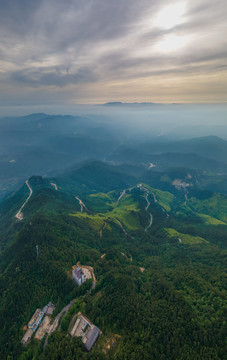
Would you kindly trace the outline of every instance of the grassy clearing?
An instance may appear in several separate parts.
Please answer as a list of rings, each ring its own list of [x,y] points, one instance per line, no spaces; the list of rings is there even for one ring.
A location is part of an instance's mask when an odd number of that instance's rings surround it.
[[[208,241],[202,238],[203,237],[188,235],[190,234],[184,234],[179,232],[172,228],[165,228],[165,230],[167,233],[169,237],[177,237],[181,240],[183,244],[187,244],[192,245],[202,243],[208,243]]]
[[[205,222],[206,225],[226,225],[226,223],[211,216],[204,214],[198,214]]]
[[[90,194],[89,197],[93,198],[97,199],[96,198],[100,199],[104,199],[110,201],[112,201],[111,197],[106,193],[103,193],[99,192],[101,193]]]
[[[113,201],[114,201],[112,197],[105,193],[95,193],[97,194],[92,194],[88,195],[87,200],[86,198],[88,206],[94,210],[96,212],[100,212],[104,213],[105,212],[110,211],[113,206]]]
[[[171,204],[174,198],[174,195],[166,191],[162,191],[157,189],[155,189],[146,184],[143,183],[143,186],[147,188],[149,191],[154,193],[157,199],[159,205],[163,207],[167,212],[170,212],[171,210]]]
[[[141,210],[137,208],[137,203],[135,203],[131,195],[125,195],[120,201],[118,205],[116,203],[112,205],[112,210],[104,213],[90,214],[77,212],[69,215],[75,216],[81,219],[87,220],[92,228],[97,231],[98,231],[104,226],[105,220],[108,225],[108,220],[112,220],[119,225],[118,220],[125,226],[127,230],[131,231],[136,230],[141,227],[137,213]]]
[[[137,207],[137,205],[133,200],[132,196],[130,195],[125,195],[120,201],[118,205],[115,205],[114,209],[111,211],[105,214],[107,216],[113,220],[117,221],[117,219],[125,225],[128,230],[134,230],[139,229],[140,225],[139,221],[136,216],[136,213],[140,211]]]
[[[95,231],[99,231],[103,228],[105,223],[106,217],[101,214],[98,214],[90,215],[86,213],[83,213],[77,212],[73,214],[69,214],[70,216],[74,216],[80,219],[87,221],[91,228],[93,228]]]

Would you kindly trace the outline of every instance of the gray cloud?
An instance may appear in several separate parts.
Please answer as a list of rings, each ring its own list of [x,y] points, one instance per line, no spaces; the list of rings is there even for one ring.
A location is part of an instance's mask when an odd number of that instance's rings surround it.
[[[165,76],[186,77],[192,75],[217,77],[219,73],[223,80],[223,72],[226,72],[227,48],[225,33],[227,29],[226,20],[227,5],[225,0],[193,0],[189,1],[179,0],[186,3],[186,11],[183,15],[183,21],[175,26],[166,29],[154,23],[157,14],[161,9],[170,4],[167,0],[162,0],[158,2],[154,0],[117,0],[113,1],[107,0],[47,0],[43,1],[21,0],[1,0],[0,7],[0,29],[1,33],[0,48],[0,78],[2,85],[1,93],[5,88],[9,92],[18,91],[18,86],[23,87],[24,94],[28,93],[30,88],[42,89],[48,99],[53,88],[59,88],[68,95],[70,87],[75,86],[80,100],[80,90],[79,85],[83,85],[81,89],[82,97],[87,95],[84,87],[88,86],[88,102],[92,95],[91,88],[96,89],[101,101],[103,86],[103,95],[111,87],[111,83],[119,83],[119,99],[121,95],[121,85],[125,92],[127,81],[135,81],[139,78],[159,78],[159,84],[165,81]],[[172,50],[168,48],[170,41],[182,42],[182,46],[173,46]],[[16,92],[11,98],[16,98]],[[121,82],[126,81],[125,85]]]
[[[32,87],[45,86],[50,86],[63,87],[72,84],[78,84],[94,82],[97,78],[93,72],[89,69],[84,68],[80,68],[76,73],[71,74],[67,69],[57,68],[50,69],[52,68],[48,68],[44,69],[43,68],[34,70],[33,68],[28,69],[24,69],[20,71],[13,72],[10,77],[12,83],[16,82],[20,84],[26,84]]]

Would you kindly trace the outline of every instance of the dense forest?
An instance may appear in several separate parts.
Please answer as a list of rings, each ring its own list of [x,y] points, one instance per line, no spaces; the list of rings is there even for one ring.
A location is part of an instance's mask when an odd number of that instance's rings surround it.
[[[1,211],[4,215],[1,220],[2,232],[1,270],[0,283],[1,291],[0,322],[1,359],[131,359],[224,359],[225,354],[226,308],[226,285],[225,281],[226,253],[226,195],[200,189],[194,184],[188,189],[186,198],[184,189],[177,189],[168,183],[160,181],[160,187],[154,187],[153,177],[141,177],[136,179],[102,163],[94,162],[80,169],[71,171],[54,179],[32,177],[29,181],[33,194],[23,210],[23,221],[15,220],[15,214],[28,196],[28,189],[25,184],[19,191],[5,199],[1,204]],[[25,347],[21,344],[25,326],[36,309],[52,301],[56,306],[53,318],[74,298],[74,304],[60,322],[59,328],[48,337],[48,344],[44,347],[45,339],[41,341],[34,339]],[[81,340],[68,335],[70,322],[80,310],[103,332],[91,352],[85,352]],[[90,291],[91,282],[87,281],[79,288],[72,279],[72,267],[78,262],[92,266],[97,280],[96,287]],[[84,208],[76,198],[78,194],[83,200]],[[56,183],[60,190],[50,186],[51,182]],[[37,243],[39,247],[38,258],[36,251]],[[152,214],[152,224],[148,226]]]

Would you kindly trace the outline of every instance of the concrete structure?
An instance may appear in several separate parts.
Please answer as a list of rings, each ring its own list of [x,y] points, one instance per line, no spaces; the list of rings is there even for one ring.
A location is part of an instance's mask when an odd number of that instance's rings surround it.
[[[83,272],[83,270],[78,266],[73,270],[72,275],[73,279],[75,280],[79,287],[85,280],[86,280],[85,275]]]
[[[55,310],[55,308],[54,303],[53,305],[50,301],[47,306],[48,306],[47,312],[45,312],[49,315],[52,315],[54,310]]]
[[[70,333],[72,335],[70,336],[75,336],[75,334],[80,322],[80,318],[78,318],[72,329]]]
[[[96,326],[92,325],[88,330],[86,333],[86,336],[83,338],[87,340],[85,341],[83,340],[84,345],[87,351],[90,351],[94,345],[96,341],[98,338],[99,334],[99,330]]]
[[[49,332],[50,328],[50,324],[51,318],[50,316],[46,315],[43,320],[40,326],[35,335],[35,339],[42,340],[44,338],[45,334]]]
[[[28,328],[21,341],[23,345],[28,345],[26,344],[30,341],[33,334],[41,323],[44,316],[48,311],[50,309],[53,313],[54,305],[50,303],[49,304],[45,306],[42,310],[38,308],[33,315],[28,324]],[[45,320],[46,319],[44,328],[45,326],[46,328],[49,323],[45,316]],[[41,331],[41,338],[42,336],[42,329]]]
[[[36,309],[35,313],[33,315],[28,324],[28,328],[33,330],[34,332],[41,321],[44,314],[41,310],[42,309]]]
[[[100,334],[101,333],[99,329],[88,320],[82,313],[78,313],[78,317],[75,323],[70,332],[71,336],[76,337],[81,337],[84,344],[86,350],[89,351],[91,350],[98,338]]]
[[[24,335],[21,342],[22,342],[23,345],[28,345],[26,344],[30,341],[33,334],[34,333],[32,329],[29,328]]]

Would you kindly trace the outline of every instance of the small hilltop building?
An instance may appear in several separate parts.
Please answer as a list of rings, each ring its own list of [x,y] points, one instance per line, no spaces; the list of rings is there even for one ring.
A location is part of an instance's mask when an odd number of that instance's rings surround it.
[[[85,282],[86,278],[86,277],[82,269],[78,266],[73,270],[72,275],[72,276],[74,280],[77,284],[79,286],[83,283]]]

